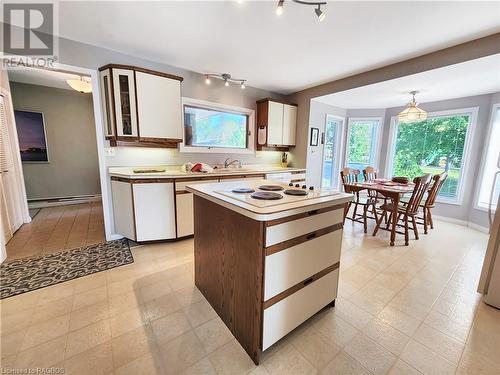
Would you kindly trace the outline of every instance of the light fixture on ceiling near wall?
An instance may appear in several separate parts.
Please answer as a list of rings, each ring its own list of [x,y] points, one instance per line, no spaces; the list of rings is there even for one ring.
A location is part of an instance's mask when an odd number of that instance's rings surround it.
[[[418,107],[418,104],[415,99],[415,95],[419,92],[417,91],[411,91],[410,93],[412,96],[412,101],[407,104],[407,108],[402,111],[398,114],[398,121],[401,123],[406,123],[426,120],[428,116],[427,112],[422,109]]]
[[[326,16],[324,12],[321,9],[321,5],[325,5],[328,3],[324,2],[309,1],[297,0],[291,0],[294,2],[299,4],[306,5],[315,6],[315,13],[318,18],[320,22],[324,20]],[[284,1],[286,0],[279,0],[277,4],[276,11],[277,15],[282,15],[283,13]]]
[[[80,77],[79,79],[70,79],[66,80],[67,84],[72,88],[77,91],[81,93],[91,93],[92,91],[92,85],[89,78],[81,76]]]
[[[203,75],[205,76],[205,82],[207,85],[211,83],[211,78],[216,78],[224,81],[224,85],[227,87],[230,86],[230,83],[236,83],[240,85],[241,89],[245,89],[245,85],[246,79],[240,79],[232,78],[231,74],[226,73],[220,74],[211,73],[207,73]]]

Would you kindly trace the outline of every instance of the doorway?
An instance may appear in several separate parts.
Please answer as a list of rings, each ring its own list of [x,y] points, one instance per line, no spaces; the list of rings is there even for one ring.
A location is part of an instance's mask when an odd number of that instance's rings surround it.
[[[341,151],[342,147],[344,117],[326,114],[325,129],[323,135],[322,166],[321,188],[332,188],[337,189],[339,186],[339,177],[342,153]]]

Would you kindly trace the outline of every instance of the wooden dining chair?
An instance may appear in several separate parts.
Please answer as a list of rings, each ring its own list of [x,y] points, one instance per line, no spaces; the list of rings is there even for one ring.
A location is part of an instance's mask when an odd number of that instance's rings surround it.
[[[425,199],[424,203],[420,204],[423,210],[423,218],[417,218],[423,221],[418,220],[416,224],[420,224],[424,226],[424,233],[427,234],[428,232],[428,225],[430,225],[431,229],[435,229],[434,228],[431,211],[435,206],[436,199],[442,187],[448,176],[448,172],[443,172],[443,173],[435,175],[431,178],[433,182],[428,192],[427,198]]]
[[[370,196],[366,197],[360,196],[359,192],[351,189],[348,184],[358,182],[358,178],[360,171],[356,169],[347,168],[343,168],[340,173],[341,179],[345,192],[348,193],[354,194],[355,198],[354,201],[349,202],[344,211],[344,221],[347,218],[353,221],[363,223],[364,227],[364,233],[367,233],[367,218],[373,218],[377,222],[377,217],[376,206],[377,200]],[[347,217],[349,210],[353,204],[354,208],[352,218]],[[357,214],[358,206],[363,206],[363,214]],[[371,209],[375,217],[368,216],[368,212]]]
[[[428,190],[431,180],[431,174],[426,174],[420,177],[416,177],[413,181],[414,185],[414,189],[410,198],[406,204],[402,203],[398,204],[397,211],[397,217],[394,217],[394,203],[383,204],[380,208],[385,214],[389,214],[389,219],[385,229],[389,230],[390,223],[395,219],[397,225],[402,218],[403,221],[404,233],[398,232],[396,233],[404,234],[405,238],[405,245],[409,245],[409,220],[411,220],[412,229],[417,240],[419,239],[416,218],[421,203],[424,195]],[[375,236],[380,227],[382,221],[383,215],[380,215],[373,233],[373,236]]]

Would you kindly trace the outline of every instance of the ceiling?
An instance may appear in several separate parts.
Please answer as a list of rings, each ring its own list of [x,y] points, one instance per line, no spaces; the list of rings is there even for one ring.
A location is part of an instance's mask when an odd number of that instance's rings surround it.
[[[65,81],[69,79],[77,79],[81,76],[75,74],[71,74],[57,71],[41,69],[26,69],[17,68],[8,70],[9,81],[52,87],[64,89],[73,90]]]
[[[431,1],[343,2],[330,1],[323,8],[327,18],[319,23],[312,7],[285,1],[283,15],[277,16],[275,12],[276,1],[165,1],[139,2],[67,1],[59,3],[59,34],[64,37],[202,73],[228,73],[248,80],[249,85],[285,94],[365,71],[495,33],[500,31],[500,2]]]
[[[411,97],[408,93],[413,90],[418,90],[417,101],[421,103],[500,92],[500,54],[495,55],[416,74],[340,92],[313,99],[321,102],[345,109],[370,108],[385,108],[398,107],[404,105],[410,101]]]

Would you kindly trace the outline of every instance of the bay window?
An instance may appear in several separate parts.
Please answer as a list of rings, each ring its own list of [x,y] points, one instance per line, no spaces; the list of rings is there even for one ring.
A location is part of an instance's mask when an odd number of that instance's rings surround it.
[[[360,170],[361,171],[368,166],[377,167],[378,161],[378,154],[379,136],[381,120],[380,118],[349,118],[347,136],[346,159],[346,163],[347,167]],[[359,178],[362,179],[362,173]]]

